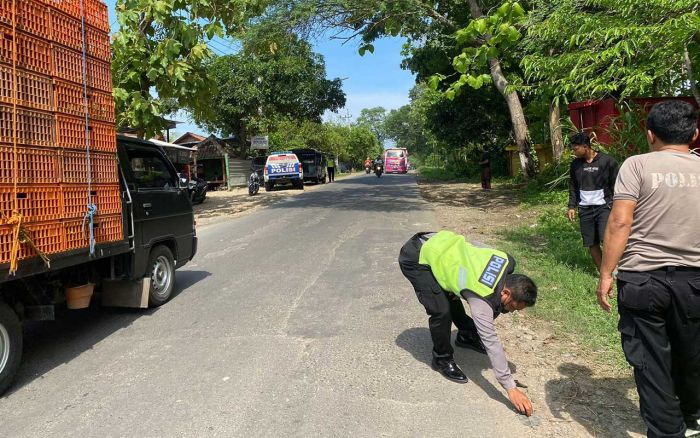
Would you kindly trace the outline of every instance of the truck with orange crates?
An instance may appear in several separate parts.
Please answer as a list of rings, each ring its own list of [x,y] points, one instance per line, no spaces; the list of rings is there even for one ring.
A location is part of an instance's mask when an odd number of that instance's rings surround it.
[[[162,148],[149,142],[116,135],[110,64],[111,58],[107,6],[99,0],[0,0],[0,395],[9,387],[20,365],[22,353],[22,321],[53,320],[60,308],[81,309],[98,302],[108,306],[144,308],[165,304],[174,290],[175,270],[190,261],[196,253],[197,241],[193,211],[186,187],[182,187],[175,169]]]

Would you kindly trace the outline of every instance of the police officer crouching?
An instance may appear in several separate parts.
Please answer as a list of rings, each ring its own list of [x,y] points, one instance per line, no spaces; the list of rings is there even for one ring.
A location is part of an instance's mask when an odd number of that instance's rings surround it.
[[[455,345],[488,354],[497,380],[506,389],[509,399],[520,413],[530,416],[533,411],[532,404],[526,394],[517,388],[509,367],[504,351],[494,327],[494,320],[500,314],[520,310],[534,305],[537,297],[537,287],[528,276],[513,274],[515,261],[509,254],[490,248],[479,248],[467,242],[464,237],[449,231],[442,231],[437,233],[427,232],[415,234],[400,250],[399,263],[403,274],[412,284],[419,301],[424,306],[429,317],[429,326],[433,344],[433,353],[432,367],[450,380],[466,384],[467,378],[454,361],[451,343],[451,331],[453,321],[459,330]],[[472,319],[466,313],[460,297],[467,301],[471,309]]]

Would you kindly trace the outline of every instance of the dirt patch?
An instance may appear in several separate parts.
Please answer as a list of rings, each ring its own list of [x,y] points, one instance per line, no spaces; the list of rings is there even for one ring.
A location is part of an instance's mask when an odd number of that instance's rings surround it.
[[[515,379],[528,386],[527,392],[535,405],[536,413],[534,418],[528,419],[519,415],[520,420],[531,426],[538,436],[565,437],[585,437],[589,436],[616,437],[645,436],[646,429],[639,416],[636,390],[631,374],[603,366],[591,359],[592,355],[572,340],[555,337],[553,328],[549,323],[533,318],[525,312],[497,319],[499,334],[515,371]],[[455,182],[429,182],[419,179],[419,186],[423,197],[435,207],[439,227],[463,234],[473,241],[497,244],[499,231],[523,225],[536,226],[538,212],[521,209],[517,200],[517,188],[498,186],[489,191],[482,190],[479,184]]]

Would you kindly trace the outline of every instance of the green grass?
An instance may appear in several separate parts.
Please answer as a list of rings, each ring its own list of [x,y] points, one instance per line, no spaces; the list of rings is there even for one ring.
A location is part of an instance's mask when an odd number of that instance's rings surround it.
[[[463,180],[464,178],[451,171],[444,168],[439,167],[425,166],[420,166],[418,170],[419,175],[429,181],[442,181]]]
[[[528,311],[534,317],[553,322],[557,337],[570,338],[585,348],[587,353],[592,353],[597,362],[619,369],[626,367],[616,326],[617,322],[616,308],[611,315],[603,312],[596,302],[597,271],[587,251],[583,246],[577,222],[570,223],[565,216],[567,193],[560,191],[535,193],[527,190],[522,193],[523,208],[539,211],[539,220],[536,226],[525,225],[505,232],[500,236],[502,249],[510,253],[516,258],[520,271],[532,277],[539,287],[538,304]]]

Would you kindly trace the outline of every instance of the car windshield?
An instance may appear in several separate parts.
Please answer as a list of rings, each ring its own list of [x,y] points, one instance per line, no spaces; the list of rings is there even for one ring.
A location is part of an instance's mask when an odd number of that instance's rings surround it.
[[[387,158],[398,158],[403,157],[403,151],[399,150],[388,150],[386,154]]]

